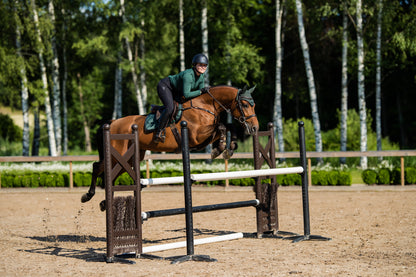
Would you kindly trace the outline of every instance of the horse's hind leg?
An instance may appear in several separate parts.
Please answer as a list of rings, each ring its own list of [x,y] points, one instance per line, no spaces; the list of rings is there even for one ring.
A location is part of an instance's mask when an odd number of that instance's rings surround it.
[[[104,160],[101,160],[101,161],[93,163],[93,169],[91,183],[88,193],[84,194],[81,198],[81,202],[84,203],[92,199],[92,198],[95,194],[96,184],[98,176],[103,173],[104,169]]]

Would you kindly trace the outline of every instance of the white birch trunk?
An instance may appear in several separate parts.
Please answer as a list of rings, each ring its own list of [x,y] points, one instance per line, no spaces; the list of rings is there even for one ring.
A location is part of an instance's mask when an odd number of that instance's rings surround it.
[[[46,71],[46,67],[44,62],[43,53],[41,33],[40,34],[38,14],[36,8],[35,0],[32,0],[31,3],[32,8],[37,38],[38,49],[37,50],[38,52],[40,68],[42,79],[43,88],[45,97],[45,110],[47,121],[47,126],[49,145],[50,156],[57,156],[56,142],[55,138],[53,121],[48,88],[48,84]]]
[[[203,0],[202,3],[201,23],[202,39],[202,51],[205,56],[209,59],[209,53],[208,34],[208,29],[207,10],[207,1]],[[208,67],[204,75],[205,75],[205,86],[209,88],[209,67]]]
[[[362,4],[361,0],[357,0],[356,6],[357,14],[357,45],[358,67],[358,93],[360,124],[360,151],[367,151],[367,141],[366,110],[365,92],[365,88],[364,63],[364,50],[362,20]],[[362,169],[367,169],[367,157],[361,157],[361,161],[360,164]]]
[[[52,111],[54,126],[55,138],[56,140],[57,154],[60,155],[62,151],[62,130],[61,123],[60,100],[60,92],[59,69],[59,64],[57,47],[56,42],[55,17],[53,1],[50,0],[48,6],[48,11],[51,18],[52,30],[51,40],[52,54],[53,54],[52,59],[52,69],[51,67],[52,75],[52,90],[53,100]]]
[[[135,68],[132,50],[128,37],[125,37],[125,40],[127,51],[129,61],[132,75],[133,82],[135,89],[136,96],[138,103],[138,110],[139,114],[145,114],[146,112],[145,108],[145,104],[142,97],[136,71],[136,66]],[[123,23],[127,22],[127,20],[125,16],[125,9],[124,0],[120,0],[121,10],[121,12]]]
[[[119,51],[117,59],[117,62],[115,72],[115,79],[114,100],[114,107],[112,117],[113,120],[121,117],[122,115],[122,70],[120,66],[121,60],[121,52]]]
[[[377,28],[377,32],[376,55],[376,65],[377,63],[376,70],[376,125],[377,147],[377,151],[382,151],[382,141],[381,118],[381,47],[382,25],[382,20],[383,0],[379,0],[378,3],[379,12],[378,10]]]
[[[306,39],[304,26],[303,23],[303,17],[302,4],[301,0],[296,0],[297,17],[298,21],[299,33],[300,41],[303,53],[306,72],[309,90],[311,103],[312,119],[314,128],[315,138],[315,147],[317,152],[322,152],[322,146],[321,131],[319,117],[317,102],[317,98],[315,86],[314,81],[314,77],[311,65],[308,46]]]
[[[146,50],[145,45],[145,38],[144,31],[141,35],[140,40],[140,56],[141,60],[140,65],[140,80],[142,96],[143,96],[144,107],[146,107],[147,103],[148,96],[146,81],[146,73],[145,66],[144,66]],[[144,29],[145,22],[143,18],[142,17],[141,21],[141,26],[143,31]]]
[[[184,71],[185,69],[185,45],[184,38],[183,13],[183,0],[179,0],[179,40],[180,60],[180,71]]]
[[[16,9],[19,5],[19,1],[15,1],[15,5],[14,10],[15,8],[16,36],[16,50],[18,57],[19,61],[21,84],[22,110],[23,120],[23,126],[22,149],[22,156],[29,156],[30,140],[29,117],[29,95],[27,83],[27,79],[25,65],[23,56],[21,52],[21,41],[20,22],[18,18]]]
[[[62,104],[63,130],[63,148],[63,155],[67,155],[68,149],[68,112],[67,105],[66,90],[66,86],[68,75],[67,68],[66,45],[66,28],[65,15],[65,11],[66,10],[62,9],[63,19],[63,30],[62,39],[63,43],[62,50],[63,51],[62,55],[63,61],[62,59],[63,65],[63,74],[61,90],[62,98]]]
[[[340,127],[340,151],[347,151],[347,126],[348,104],[348,59],[347,61],[348,55],[348,15],[347,4],[344,2],[343,22],[342,39],[342,82],[341,104]],[[346,163],[346,158],[340,158],[340,162],[344,164]]]
[[[280,0],[276,0],[276,15],[275,39],[276,47],[276,62],[275,85],[275,91],[274,112],[273,116],[276,128],[278,147],[279,152],[284,152],[283,121],[281,100],[282,96],[281,80],[282,66],[282,59],[283,55],[282,44],[282,24],[283,4],[280,3]]]

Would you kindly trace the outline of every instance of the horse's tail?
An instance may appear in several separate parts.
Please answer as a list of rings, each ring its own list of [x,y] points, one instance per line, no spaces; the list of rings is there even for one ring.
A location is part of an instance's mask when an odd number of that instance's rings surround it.
[[[107,120],[107,121],[103,123],[97,131],[96,136],[97,149],[99,154],[99,159],[101,162],[104,158],[104,152],[103,135],[103,128],[105,124],[107,124],[112,125],[110,124],[114,121],[112,120]]]

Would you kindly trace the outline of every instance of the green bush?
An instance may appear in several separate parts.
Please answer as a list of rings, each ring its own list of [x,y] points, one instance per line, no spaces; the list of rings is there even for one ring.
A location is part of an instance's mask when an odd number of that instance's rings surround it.
[[[382,168],[378,171],[377,180],[377,184],[385,185],[389,185],[391,180],[391,174],[389,169],[387,168]]]
[[[362,172],[362,180],[363,180],[365,184],[376,184],[377,179],[377,175],[376,171],[375,171],[371,169],[367,169]]]
[[[416,169],[412,167],[408,167],[406,168],[405,169],[405,183],[408,184],[416,184]]]
[[[392,181],[391,183],[397,185],[401,184],[401,169],[397,167],[393,169],[391,177]]]
[[[39,187],[40,183],[40,175],[36,173],[30,175],[31,179],[31,187],[35,187],[33,188]]]
[[[328,184],[334,186],[338,185],[339,181],[339,172],[337,171],[329,171],[327,174]]]
[[[352,184],[352,177],[350,173],[342,171],[340,171],[339,174],[339,185],[347,186],[351,186]]]

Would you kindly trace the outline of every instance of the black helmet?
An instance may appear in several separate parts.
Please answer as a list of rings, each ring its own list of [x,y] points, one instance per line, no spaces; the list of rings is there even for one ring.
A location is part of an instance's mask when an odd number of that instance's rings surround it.
[[[192,60],[192,65],[196,65],[198,63],[204,64],[208,65],[208,58],[203,54],[198,54],[194,56]]]

